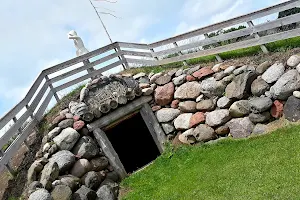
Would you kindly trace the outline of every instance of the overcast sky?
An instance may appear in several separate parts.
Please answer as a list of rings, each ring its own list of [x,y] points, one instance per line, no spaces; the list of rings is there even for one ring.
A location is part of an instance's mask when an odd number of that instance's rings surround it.
[[[1,28],[0,35],[1,53],[0,64],[0,117],[9,110],[24,97],[34,80],[39,73],[43,69],[75,57],[75,49],[72,41],[67,39],[67,33],[73,29],[77,31],[84,41],[88,50],[93,50],[110,43],[107,38],[95,13],[88,0],[44,0],[40,1],[34,0],[2,0],[0,8],[0,22]],[[221,21],[281,2],[278,0],[156,0],[119,0],[116,4],[111,4],[104,2],[94,1],[97,6],[102,7],[101,11],[108,12],[104,9],[109,9],[114,10],[119,19],[106,15],[103,18],[114,41],[135,42],[141,42],[148,43],[176,35],[206,25]]]

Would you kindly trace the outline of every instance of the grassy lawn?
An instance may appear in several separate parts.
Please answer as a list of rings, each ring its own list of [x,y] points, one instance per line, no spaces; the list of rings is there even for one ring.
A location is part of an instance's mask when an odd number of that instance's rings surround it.
[[[122,199],[136,200],[149,199],[161,200],[159,199],[174,200],[189,199],[194,200],[239,199],[243,200],[248,199],[257,199],[261,200],[270,199],[300,199],[300,126],[293,126],[279,129],[271,134],[258,137],[254,137],[249,139],[237,140],[226,139],[216,144],[190,147],[181,147],[173,152],[169,150],[160,157],[151,165],[142,171],[135,174],[126,179],[122,183],[122,187],[129,191]]]

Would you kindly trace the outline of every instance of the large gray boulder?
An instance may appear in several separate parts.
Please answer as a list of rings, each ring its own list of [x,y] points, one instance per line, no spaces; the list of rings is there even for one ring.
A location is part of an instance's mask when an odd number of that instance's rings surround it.
[[[200,95],[201,91],[201,85],[197,82],[187,82],[182,85],[175,91],[174,98],[177,99],[195,99]]]
[[[270,92],[273,98],[282,100],[286,100],[288,97],[292,95],[294,91],[299,89],[300,87],[300,75],[297,70],[289,70],[279,78],[279,80],[270,88]]]
[[[190,121],[192,117],[193,114],[191,113],[186,113],[179,115],[174,121],[174,125],[177,130],[186,130],[190,128]]]
[[[252,133],[254,126],[254,124],[250,121],[249,117],[244,117],[246,118],[238,118],[230,120],[226,125],[229,127],[231,135],[234,137],[232,138],[244,138],[248,137]]]
[[[263,74],[272,64],[270,61],[266,61],[261,64],[256,68],[256,72],[259,74]]]
[[[83,185],[73,194],[73,200],[94,200],[98,197],[97,196],[96,192],[87,187]]]
[[[69,175],[60,176],[59,179],[62,184],[67,186],[73,191],[74,191],[78,189],[80,185],[80,180],[79,178],[69,174]]]
[[[221,81],[216,81],[216,79],[212,77],[207,79],[206,79],[201,82],[201,91],[205,96],[210,97],[219,96],[219,97],[223,95],[225,91],[226,85]]]
[[[180,102],[179,105],[179,110],[183,112],[195,112],[197,111],[196,107],[197,103],[194,101],[183,101],[185,102]]]
[[[256,124],[253,130],[252,134],[255,135],[259,135],[267,132],[268,130],[268,126],[264,124]]]
[[[254,80],[251,86],[251,93],[255,96],[260,96],[264,94],[265,94],[265,92],[269,90],[270,87],[268,83],[266,82],[261,78],[256,78],[258,79]]]
[[[91,166],[90,162],[86,159],[81,159],[77,161],[72,168],[70,172],[71,175],[72,173],[72,175],[77,177],[80,178],[86,173],[91,170],[92,167]]]
[[[300,56],[298,55],[292,55],[287,61],[287,65],[291,67],[296,67],[300,62]]]
[[[35,161],[30,167],[28,170],[27,174],[27,178],[28,184],[29,184],[37,180],[37,175],[42,171],[44,166],[39,162],[37,161]]]
[[[51,195],[53,200],[71,200],[72,196],[72,191],[69,186],[63,185],[59,185],[55,186],[55,187],[51,193]]]
[[[58,178],[59,174],[59,168],[57,163],[55,162],[49,162],[44,168],[41,175],[40,182],[43,186],[45,189],[50,190],[52,187],[52,182],[56,180]]]
[[[267,97],[255,97],[257,98],[250,99],[249,102],[250,108],[253,113],[260,113],[266,111],[270,109],[273,103],[271,99]]]
[[[206,124],[213,127],[216,126],[218,126],[224,124],[230,120],[231,118],[229,111],[230,110],[224,109],[219,109],[221,110],[217,110],[207,113],[206,118]]]
[[[76,144],[73,149],[72,152],[76,155],[80,156],[82,158],[90,159],[96,157],[100,152],[99,148],[96,143],[91,137],[87,136],[83,136]]]
[[[104,178],[99,172],[91,171],[87,173],[82,177],[82,184],[83,184],[87,187],[94,190],[98,188],[99,187],[101,183]]]
[[[257,123],[264,123],[270,120],[271,117],[270,112],[264,112],[262,113],[257,113],[259,114],[252,113],[249,115],[249,119],[254,123],[256,124]]]
[[[273,83],[277,81],[284,73],[285,68],[283,64],[278,62],[276,62],[276,63],[267,69],[262,75],[262,79],[268,83]]]
[[[60,133],[62,129],[60,127],[56,127],[48,133],[48,138],[51,140],[55,137]]]
[[[160,123],[169,122],[173,120],[178,116],[180,115],[180,110],[171,108],[165,108],[158,110],[156,114],[156,116],[158,120]]]
[[[184,84],[182,83],[186,82],[186,75],[184,74],[182,75],[181,75],[177,77],[173,78],[173,80],[172,80],[174,84],[174,85],[178,86]]]
[[[45,189],[40,189],[34,192],[30,195],[28,200],[52,200],[52,198],[49,192]]]
[[[97,191],[97,198],[98,196],[97,200],[115,200],[117,199],[111,187],[112,186],[106,185],[104,185],[100,187]]]
[[[62,121],[58,124],[58,128],[59,127],[62,129],[69,128],[67,127],[72,127],[74,122],[74,120],[72,119],[66,119]]]
[[[215,109],[215,104],[214,100],[210,99],[206,99],[204,100],[203,100],[197,103],[196,105],[196,109],[200,111],[211,111]]]
[[[239,100],[241,101],[237,101],[232,104],[229,109],[230,115],[231,116],[237,118],[245,116],[249,114],[250,112],[250,108],[249,101],[247,100]]]
[[[284,106],[284,117],[288,120],[294,122],[296,122],[300,120],[300,99],[297,98],[293,96],[290,96]]]
[[[207,142],[211,140],[213,140],[217,138],[217,136],[214,130],[214,129],[209,126],[205,124],[201,124],[195,128],[193,132],[194,137],[195,137],[198,142]]]
[[[231,83],[227,86],[225,92],[225,96],[229,98],[230,99],[241,99],[249,95],[249,94],[251,87],[252,82],[256,79],[257,75],[256,73],[252,71],[248,71],[235,77]]]
[[[67,128],[63,130],[62,131],[58,136],[56,136],[53,140],[58,146],[60,150],[71,150],[73,148],[80,136],[80,135],[77,131],[72,128]]]
[[[178,138],[181,143],[186,144],[193,144],[197,142],[197,141],[194,135],[194,128],[193,128],[191,129],[190,129],[186,131],[181,134],[180,134]]]
[[[175,128],[172,123],[165,123],[161,124],[164,131],[166,135],[173,133],[175,130]]]
[[[103,156],[101,157],[95,158],[91,160],[90,159],[91,169],[92,171],[96,171],[97,172],[103,170],[108,167],[109,163],[107,158]]]
[[[228,98],[225,96],[221,97],[219,100],[218,98],[217,105],[218,107],[222,109],[223,108],[229,108],[232,103],[232,101]]]
[[[62,150],[53,155],[49,160],[49,162],[56,162],[58,165],[60,173],[63,173],[71,168],[75,162],[75,155],[69,151],[63,150]]]

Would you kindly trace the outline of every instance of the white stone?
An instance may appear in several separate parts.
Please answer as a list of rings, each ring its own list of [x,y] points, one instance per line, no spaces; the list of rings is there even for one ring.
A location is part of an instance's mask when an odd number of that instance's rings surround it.
[[[196,101],[197,103],[203,100],[204,99],[204,95],[202,93],[200,96],[196,98]]]
[[[143,90],[142,88],[143,95],[147,96],[151,95],[154,91],[153,88],[144,88]]]
[[[263,73],[262,78],[262,79],[268,83],[273,83],[279,79],[284,73],[285,69],[284,65],[282,63],[276,62],[275,64],[270,67]]]
[[[214,65],[212,69],[212,71],[217,72],[221,71],[221,68],[219,67],[221,67],[223,63],[219,63],[219,64]]]
[[[151,75],[150,82],[150,83],[154,83],[157,79],[163,75],[163,73],[161,72],[159,73],[157,73],[152,76]]]
[[[140,73],[139,73],[133,76],[134,79],[138,79],[142,77],[146,76],[146,73],[142,72]]]
[[[178,140],[179,138],[179,141],[185,144],[193,144],[197,141],[193,134],[194,134],[194,128],[190,129],[179,135]]]
[[[224,73],[228,75],[232,73],[236,68],[235,66],[232,66],[228,67],[228,68],[224,70]]]
[[[217,102],[217,106],[220,108],[226,108],[230,107],[231,103],[231,100],[225,96],[221,97]]]
[[[176,90],[174,95],[175,99],[195,99],[200,95],[201,91],[201,85],[197,82],[189,82],[182,85]]]
[[[174,121],[174,125],[177,130],[186,130],[190,128],[190,121],[193,114],[191,113],[186,113],[179,115]]]
[[[216,126],[222,125],[223,124],[230,120],[231,118],[229,111],[230,110],[224,109],[220,109],[222,110],[217,110],[207,113],[206,118],[206,124],[213,127]]]
[[[43,153],[48,151],[50,149],[51,145],[48,143],[46,143],[43,147]]]
[[[156,116],[158,120],[160,123],[172,121],[174,119],[178,116],[179,116],[180,112],[180,110],[171,108],[164,108],[157,111]]]
[[[80,135],[77,131],[72,128],[67,128],[63,130],[62,131],[62,132],[52,140],[56,143],[60,150],[71,150],[76,143],[80,136]]]
[[[89,52],[85,47],[83,42],[81,38],[77,35],[76,31],[73,30],[68,33],[68,38],[73,40],[74,42],[74,44],[77,50],[76,51],[76,55],[79,56],[83,55]]]
[[[294,91],[293,93],[293,97],[294,95],[295,97],[300,99],[300,91]]]
[[[294,55],[290,57],[287,61],[287,65],[291,67],[293,67],[297,66],[300,62],[300,56],[296,55]]]
[[[163,122],[162,127],[164,131],[166,135],[167,133],[167,135],[173,132],[174,130],[175,132],[175,127],[170,123],[164,123]]]

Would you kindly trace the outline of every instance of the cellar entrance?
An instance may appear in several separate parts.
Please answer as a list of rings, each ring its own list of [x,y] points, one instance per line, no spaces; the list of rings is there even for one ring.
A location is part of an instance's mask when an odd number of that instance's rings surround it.
[[[131,173],[146,165],[156,159],[160,154],[160,152],[149,130],[140,113],[140,112],[131,115],[120,121],[105,129],[105,132],[114,149],[118,155],[127,173]]]

